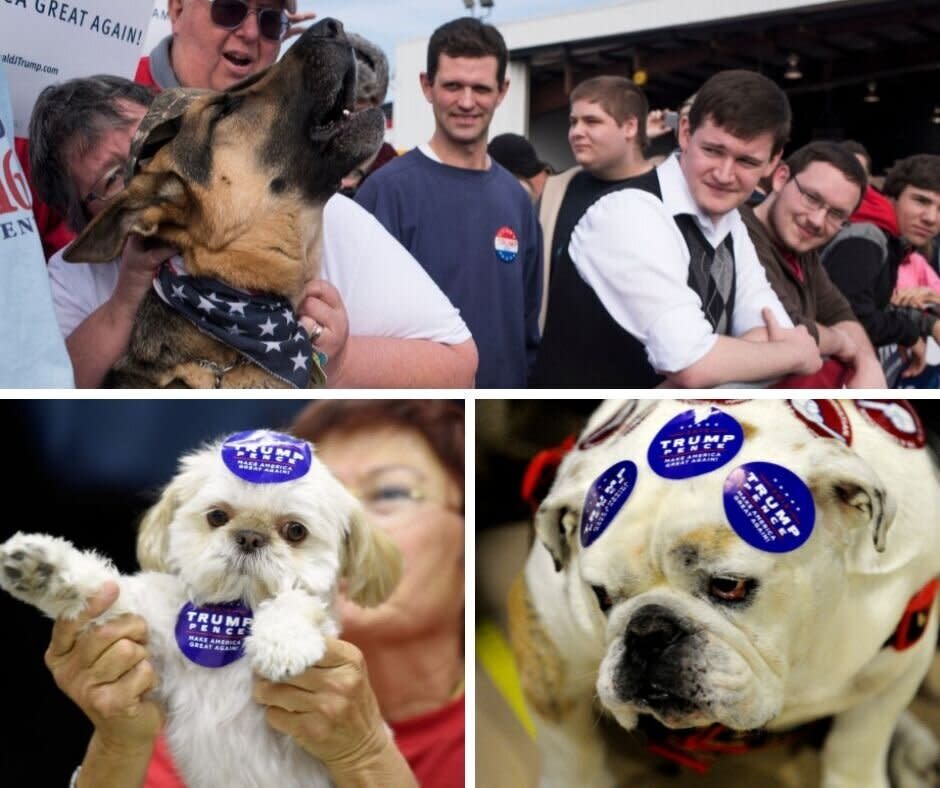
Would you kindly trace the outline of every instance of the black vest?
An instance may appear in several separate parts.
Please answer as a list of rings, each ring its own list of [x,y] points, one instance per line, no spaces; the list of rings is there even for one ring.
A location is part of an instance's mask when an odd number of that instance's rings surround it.
[[[664,380],[649,364],[644,345],[613,320],[593,290],[580,276],[568,252],[571,235],[585,212],[602,197],[625,188],[641,189],[662,200],[661,189],[656,169],[637,177],[604,185],[585,171],[579,172],[570,182],[560,209],[552,241],[552,259],[546,319],[538,356],[529,379],[529,386],[535,388],[653,388]],[[713,257],[714,253],[692,216],[679,214],[675,220],[690,252],[690,259],[696,259],[702,254]],[[703,297],[705,283],[699,270],[690,265],[688,285]],[[727,312],[732,313],[735,287],[733,282]]]

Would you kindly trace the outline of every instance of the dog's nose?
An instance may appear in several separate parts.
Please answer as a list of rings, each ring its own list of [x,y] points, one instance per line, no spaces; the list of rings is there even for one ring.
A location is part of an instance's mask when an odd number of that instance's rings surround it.
[[[681,638],[686,632],[682,625],[671,611],[661,605],[648,605],[639,609],[630,620],[625,633],[625,645],[628,653],[640,653],[648,655],[660,654],[669,646]]]
[[[344,31],[343,24],[339,21],[333,18],[326,18],[313,25],[310,29],[310,36],[329,38],[340,38],[344,37]]]
[[[235,535],[236,544],[246,553],[253,552],[265,546],[269,541],[268,537],[261,533],[251,530],[239,530]]]

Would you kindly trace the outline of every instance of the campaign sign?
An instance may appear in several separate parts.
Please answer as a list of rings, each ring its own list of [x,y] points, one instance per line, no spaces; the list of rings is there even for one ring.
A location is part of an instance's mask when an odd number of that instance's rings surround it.
[[[743,443],[743,430],[735,418],[712,406],[706,416],[700,418],[694,410],[687,410],[674,417],[659,431],[650,444],[647,457],[650,467],[660,476],[670,479],[684,479],[708,473],[726,464],[740,451]]]
[[[150,21],[146,31],[146,35],[143,50],[143,54],[145,55],[152,51],[165,37],[171,35],[172,31],[171,24],[167,8],[167,0],[155,0],[153,7]]]
[[[312,451],[308,443],[295,437],[267,430],[239,432],[226,438],[221,447],[222,459],[230,471],[243,480],[258,484],[287,482],[300,478],[309,471],[312,461]]]
[[[811,492],[802,479],[785,467],[769,462],[756,461],[739,466],[729,473],[724,484],[723,497],[724,508],[728,521],[737,534],[751,546],[767,552],[782,553],[798,549],[809,537],[815,524],[815,507]]]
[[[631,461],[621,461],[610,467],[597,478],[588,490],[583,507],[580,528],[581,544],[587,548],[602,534],[627,501],[635,487],[637,476],[637,465]]]
[[[252,610],[242,601],[224,603],[207,604],[200,606],[188,602],[181,608],[176,625],[175,634],[179,649],[189,660],[204,667],[213,668],[223,667],[241,658],[244,654],[244,641],[251,632]]]
[[[144,40],[153,10],[153,0],[73,0],[0,0],[0,60],[8,78],[13,108],[15,137],[26,137],[32,109],[38,94],[48,85],[74,78],[104,73],[133,78],[143,51]]]

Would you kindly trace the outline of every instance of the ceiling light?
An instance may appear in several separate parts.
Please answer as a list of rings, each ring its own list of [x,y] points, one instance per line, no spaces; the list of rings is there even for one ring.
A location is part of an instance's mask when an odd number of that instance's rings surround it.
[[[783,75],[785,79],[792,80],[801,79],[803,75],[799,68],[799,56],[792,52],[787,58],[787,62],[788,66]]]
[[[867,103],[876,103],[881,100],[877,94],[877,86],[876,82],[872,81],[867,84],[867,91],[868,91],[863,100]]]

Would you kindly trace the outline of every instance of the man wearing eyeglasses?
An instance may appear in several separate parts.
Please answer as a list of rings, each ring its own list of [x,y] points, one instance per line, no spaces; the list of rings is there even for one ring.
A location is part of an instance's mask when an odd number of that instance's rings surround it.
[[[856,158],[834,142],[814,142],[799,149],[777,167],[772,176],[772,191],[764,201],[754,209],[742,207],[741,214],[770,283],[795,325],[804,325],[818,343],[820,354],[829,358],[820,373],[800,379],[787,378],[779,385],[809,387],[884,387],[886,383],[882,369],[864,329],[857,320],[848,301],[831,281],[819,261],[818,252],[847,222],[859,203],[867,182],[864,170]]]
[[[139,83],[160,88],[183,87],[224,90],[250,75],[272,64],[277,58],[282,41],[289,31],[290,23],[313,15],[296,16],[296,0],[264,0],[248,2],[244,0],[168,0],[167,7],[173,33],[160,42],[148,57],[141,60],[135,79]]]
[[[869,186],[859,207],[851,217],[851,225],[843,229],[822,252],[821,260],[832,280],[846,296],[883,360],[889,382],[896,376],[896,369],[888,364],[898,359],[890,350],[895,345],[911,349],[912,361],[902,375],[910,378],[923,370],[926,338],[940,342],[940,324],[936,312],[891,304],[891,297],[897,285],[899,268],[914,249],[926,246],[940,229],[940,155],[918,154],[897,162],[886,174],[882,193]]]

